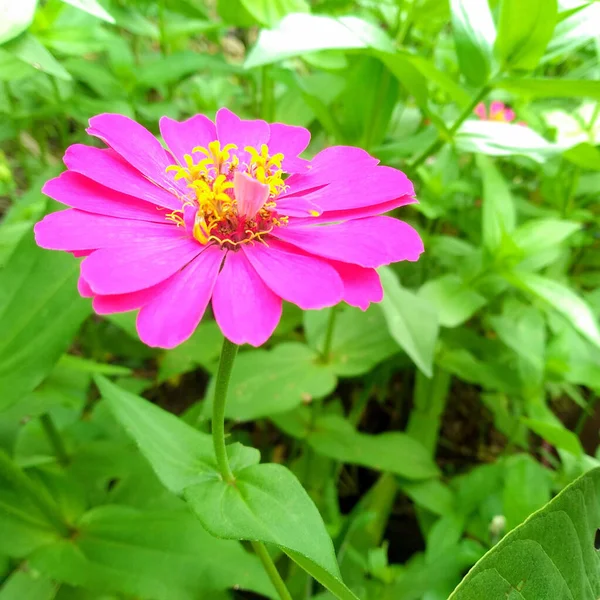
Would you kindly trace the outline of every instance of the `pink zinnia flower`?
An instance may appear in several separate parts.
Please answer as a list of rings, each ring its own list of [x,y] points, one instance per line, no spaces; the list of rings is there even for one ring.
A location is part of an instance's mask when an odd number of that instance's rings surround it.
[[[473,112],[482,120],[494,121],[510,123],[515,119],[515,112],[503,103],[498,101],[492,101],[489,110],[489,115],[484,103],[479,103]]]
[[[320,151],[310,162],[297,156],[309,145],[310,133],[303,128],[255,120],[242,120],[225,108],[217,112],[216,123],[201,114],[181,122],[163,116],[159,128],[168,150],[143,126],[120,114],[102,114],[91,119],[88,132],[110,146],[105,150],[78,144],[69,147],[63,159],[69,170],[44,185],[44,193],[72,208],[47,215],[35,228],[37,244],[45,248],[68,251],[83,258],[78,288],[83,297],[93,297],[93,306],[98,315],[139,309],[137,327],[141,340],[151,346],[171,348],[186,340],[195,330],[211,300],[216,321],[227,338],[238,344],[261,345],[267,340],[280,320],[283,299],[306,309],[320,309],[344,301],[363,310],[383,297],[376,267],[402,260],[416,261],[424,248],[417,232],[407,223],[379,214],[415,201],[413,187],[403,172],[384,166],[360,148],[337,146]]]

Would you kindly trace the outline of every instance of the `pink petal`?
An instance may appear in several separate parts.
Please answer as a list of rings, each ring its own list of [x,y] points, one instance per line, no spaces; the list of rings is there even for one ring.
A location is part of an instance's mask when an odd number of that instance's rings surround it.
[[[216,320],[224,335],[231,341],[237,344],[249,343],[254,346],[260,346],[268,340],[281,318],[282,308],[282,299],[268,288],[251,265],[242,251],[228,253],[213,292],[212,305]]]
[[[181,238],[184,232],[168,222],[162,223],[156,223],[117,218],[80,211],[76,209],[69,209],[48,214],[34,228],[36,243],[40,246],[47,249],[71,251],[76,250],[92,250],[100,248],[133,245],[150,240]]]
[[[87,133],[102,140],[130,164],[152,182],[175,194],[178,192],[187,193],[184,182],[176,182],[172,174],[166,172],[167,167],[173,163],[160,143],[151,132],[135,121],[123,115],[117,114],[105,113],[91,118]]]
[[[310,218],[323,213],[322,209],[317,205],[302,196],[286,197],[277,202],[277,212],[280,214],[295,217],[305,217]]]
[[[512,122],[516,117],[515,113],[512,109],[508,108],[506,108],[503,113],[504,119],[507,122]]]
[[[348,146],[332,146],[321,151],[312,159],[310,171],[305,174],[297,174],[290,176],[286,181],[286,185],[290,187],[284,197],[320,188],[331,183],[333,178],[343,178],[356,173],[356,171],[372,167],[378,164],[378,160],[362,149]]]
[[[289,227],[304,227],[313,224],[343,222],[352,219],[357,219],[384,214],[392,210],[401,206],[417,203],[416,197],[408,196],[403,196],[393,200],[377,204],[346,210],[337,210],[324,212],[318,216],[297,213],[293,214],[287,213],[285,207],[281,210],[277,207],[278,211],[282,214],[289,214],[294,218],[289,220]]]
[[[77,287],[79,293],[82,297],[87,298],[93,298],[94,294],[91,288],[83,278],[81,275],[78,280]]]
[[[110,149],[100,149],[79,144],[68,147],[64,157],[64,162],[70,170],[84,175],[90,179],[111,189],[172,210],[181,208],[182,202],[179,195],[168,192],[148,180],[115,152]]]
[[[218,138],[223,148],[226,144],[234,143],[238,148],[231,153],[237,155],[241,163],[247,163],[249,159],[249,154],[243,150],[247,146],[251,146],[258,150],[260,150],[262,144],[267,144],[270,136],[269,124],[262,120],[242,120],[229,110],[225,108],[220,108],[216,114],[216,127]]]
[[[342,149],[336,155],[339,162],[327,160],[328,170],[322,173],[323,162],[319,157],[323,152],[319,153],[311,163],[312,169],[305,175],[293,175],[286,180],[289,190],[280,200],[292,195],[298,195],[301,187],[303,197],[320,206],[324,211],[345,210],[388,202],[403,196],[414,196],[414,188],[405,174],[394,168],[376,165],[375,160],[366,153],[348,152],[345,147],[337,147]],[[326,185],[322,187],[315,187],[317,183]],[[347,154],[349,160],[344,160]]]
[[[164,223],[167,212],[150,203],[115,191],[103,186],[84,176],[75,172],[67,171],[56,178],[48,181],[42,188],[43,193],[64,204],[83,211],[115,217],[134,219]]]
[[[177,272],[202,252],[203,246],[190,239],[166,238],[161,240],[150,240],[123,247],[101,249],[94,252],[83,261],[81,267],[82,275],[96,294],[104,295],[128,293],[148,288],[161,282]]]
[[[92,303],[92,307],[96,313],[101,315],[126,312],[139,309],[155,297],[162,289],[166,287],[175,275],[151,287],[137,291],[125,294],[101,295],[96,295]]]
[[[299,228],[290,228],[282,227],[273,231],[273,235],[312,254],[343,262],[356,264],[363,267],[372,268],[404,260],[416,261],[424,250],[422,241],[417,232],[405,222],[386,216],[377,216],[330,225]]]
[[[485,120],[487,119],[487,112],[485,104],[481,102],[475,107],[474,112],[480,119]]]
[[[242,215],[248,218],[253,218],[264,205],[268,199],[270,194],[270,190],[269,185],[262,183],[242,172],[236,171],[234,174],[234,191],[238,212]]]
[[[216,128],[213,122],[206,116],[199,114],[184,121],[180,122],[165,116],[160,119],[159,124],[161,134],[167,145],[180,164],[185,165],[184,154],[192,155],[193,148],[200,146],[207,147],[210,142],[217,140]]]
[[[343,300],[348,304],[360,308],[364,311],[368,308],[371,302],[380,302],[383,298],[383,290],[379,275],[375,269],[368,269],[355,265],[336,261],[330,263],[338,272],[343,281],[344,289]]]
[[[182,270],[152,299],[140,310],[137,320],[137,329],[141,340],[148,345],[153,347],[172,348],[180,344],[190,337],[200,322],[210,300],[225,253],[217,246],[209,246]]]
[[[275,240],[271,240],[268,247],[259,243],[251,246],[247,245],[243,246],[243,250],[248,259],[266,285],[276,294],[282,298],[297,305],[303,309],[318,309],[337,304],[343,296],[343,285],[341,279],[336,270],[325,261],[300,252],[295,252],[294,249]]]
[[[490,105],[490,118],[491,118],[498,113],[500,113],[504,111],[505,107],[504,103],[503,103],[499,101],[492,101]]]
[[[307,147],[310,141],[310,132],[306,129],[302,127],[286,125],[279,123],[270,124],[270,136],[268,144],[270,156],[281,152],[284,156],[282,164],[282,169],[287,173],[303,173],[309,170],[310,166],[310,161],[298,157]]]

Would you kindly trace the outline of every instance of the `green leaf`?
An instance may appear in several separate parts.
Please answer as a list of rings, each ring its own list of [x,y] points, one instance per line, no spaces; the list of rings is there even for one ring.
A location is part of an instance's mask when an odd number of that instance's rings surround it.
[[[480,155],[477,158],[477,164],[481,173],[483,185],[482,230],[482,237],[484,245],[491,253],[495,253],[500,247],[505,236],[509,236],[514,231],[516,222],[516,212],[514,202],[508,185],[499,171],[489,159]]]
[[[169,379],[193,370],[199,366],[207,367],[217,363],[223,341],[223,336],[217,324],[213,321],[207,321],[200,324],[189,339],[175,348],[163,353],[159,361],[158,381],[162,383]]]
[[[320,455],[345,463],[363,466],[374,470],[392,473],[411,481],[425,480],[439,475],[438,469],[424,445],[412,436],[405,433],[391,432],[375,435],[370,435],[357,432],[347,420],[335,415],[326,415],[313,421],[310,411],[307,407],[300,407],[296,410],[280,415],[274,415],[270,418],[279,428],[292,437],[303,440]]]
[[[549,157],[562,151],[561,147],[548,141],[533,130],[528,127],[517,124],[471,119],[462,124],[454,139],[457,148],[464,152],[474,152],[491,156],[511,156],[518,155],[525,156],[537,162],[542,163]]]
[[[423,445],[405,433],[389,432],[376,435],[369,435],[356,432],[349,422],[340,417],[332,415],[319,418],[306,439],[310,446],[318,453],[341,462],[363,466],[374,470],[393,473],[413,482],[439,476],[439,470]]]
[[[419,289],[418,296],[424,298],[432,305],[436,307],[440,325],[446,327],[456,327],[462,324],[470,318],[483,306],[487,303],[487,299],[464,283],[458,275],[448,274],[439,278],[428,281]]]
[[[487,0],[451,0],[450,5],[454,38],[461,71],[469,83],[476,86],[480,86],[488,81],[491,67],[492,50],[496,35],[495,27]]]
[[[97,0],[61,0],[65,3],[73,6],[106,22],[113,24],[115,23],[115,19],[103,8]]]
[[[62,253],[47,251],[37,247],[30,232],[19,244],[6,267],[0,274],[0,370],[0,409],[6,408],[40,384],[59,358],[67,349],[82,322],[92,312],[88,301],[81,298],[77,292],[78,262],[70,256]]]
[[[102,377],[96,377],[97,383],[113,414],[135,441],[161,481],[167,488],[188,500],[205,529],[219,538],[257,540],[279,544],[285,552],[301,554],[310,573],[329,589],[343,589],[345,595],[337,595],[344,600],[355,600],[354,596],[341,581],[332,544],[316,507],[295,476],[281,465],[269,464],[258,465],[259,451],[236,444],[229,446],[230,465],[236,479],[234,486],[224,482],[217,470],[210,435],[200,433],[173,415],[146,401],[119,388]]]
[[[526,426],[543,439],[559,449],[564,450],[579,457],[584,456],[584,451],[576,434],[568,430],[561,424],[557,424],[540,420],[526,418],[522,419]]]
[[[279,546],[320,582],[342,600],[356,600],[355,596],[343,585],[335,556],[333,545],[316,507],[296,477],[280,464],[262,464],[250,466],[234,472],[236,484],[230,485],[217,476],[210,481],[188,487],[183,494],[205,528],[214,535],[221,538],[255,540],[272,543]]]
[[[384,298],[380,305],[386,319],[390,334],[405,351],[424,374],[431,376],[436,344],[439,332],[439,324],[434,307],[415,294],[403,288],[392,270],[388,266],[379,270],[384,290]]]
[[[568,287],[556,281],[531,273],[517,271],[505,275],[509,282],[540,298],[548,303],[556,310],[567,318],[572,325],[577,330],[598,348],[600,348],[600,329],[592,311],[587,303]]]
[[[145,400],[120,388],[103,377],[96,375],[95,380],[104,399],[108,404],[115,417],[139,446],[140,450],[150,463],[161,481],[168,489],[178,494],[185,488],[197,482],[214,478],[216,466],[211,436],[196,430],[174,415],[165,411]],[[229,449],[233,465],[257,463],[259,459],[258,451],[232,444]]]
[[[538,98],[538,97],[561,98],[589,98],[600,100],[600,81],[594,80],[563,79],[553,78],[524,78],[522,79],[508,79],[496,81],[494,86],[505,90],[520,96]]]
[[[521,250],[527,255],[538,253],[557,246],[581,228],[581,224],[576,222],[551,218],[546,219],[533,219],[526,222],[515,230],[512,236],[514,241]]]
[[[16,570],[5,582],[0,589],[0,600],[53,600],[58,590],[56,585],[38,573],[30,571]]]
[[[583,476],[564,490],[551,502],[510,533],[475,565],[448,600],[502,600],[566,598],[581,600],[593,600],[600,595],[600,578],[599,559],[594,544],[594,538],[600,525],[600,470],[596,469]]]
[[[348,377],[360,375],[368,372],[378,364],[398,352],[398,346],[387,330],[385,319],[379,307],[373,306],[366,311],[351,307],[338,307],[334,327],[328,364],[330,368],[336,375]],[[324,338],[331,309],[320,311],[306,311],[305,316],[305,330],[310,346],[320,353],[323,349]]]
[[[505,480],[503,498],[504,515],[506,519],[506,531],[509,531],[523,522],[534,512],[547,504],[551,497],[551,473],[532,457],[526,454],[519,454],[511,457],[505,462]]]
[[[71,76],[65,69],[39,41],[35,36],[26,33],[12,40],[3,46],[3,49],[23,63],[31,66],[35,69],[64,80],[72,80]]]
[[[262,30],[256,43],[246,58],[245,66],[247,69],[268,64],[305,53],[328,49],[361,49],[372,48],[386,52],[393,52],[393,44],[386,34],[378,27],[357,17],[347,16],[337,18],[299,13],[285,16],[274,29]]]
[[[256,557],[248,553],[236,542],[216,539],[207,533],[182,503],[180,510],[158,510],[142,511],[131,507],[111,505],[97,507],[84,514],[76,524],[77,533],[73,539],[64,539],[39,549],[29,558],[30,566],[55,580],[97,591],[121,593],[160,600],[194,600],[201,597],[211,597],[211,593],[229,588],[247,589],[274,597],[273,589]]]
[[[568,149],[564,152],[564,157],[573,163],[585,169],[600,171],[600,151],[592,143],[584,142],[576,145]]]
[[[495,46],[495,51],[500,63],[514,69],[522,69],[533,70],[538,64],[551,38],[556,24],[558,11],[557,0],[501,0],[498,33]]]
[[[37,3],[37,0],[24,0],[16,2],[13,0],[0,0],[0,45],[14,38],[28,28],[33,19]]]
[[[276,25],[284,16],[290,13],[306,13],[310,12],[310,7],[306,0],[241,0],[242,4],[245,8],[260,24],[271,27]]]
[[[323,362],[319,354],[303,344],[295,342],[286,342],[276,346],[271,350],[252,350],[240,353],[237,358],[229,386],[228,399],[225,411],[226,417],[240,421],[245,421],[268,416],[275,413],[287,411],[311,399],[324,397],[335,389],[336,378],[331,368]],[[205,415],[210,414],[215,380],[212,380],[207,392],[207,401],[205,407]]]

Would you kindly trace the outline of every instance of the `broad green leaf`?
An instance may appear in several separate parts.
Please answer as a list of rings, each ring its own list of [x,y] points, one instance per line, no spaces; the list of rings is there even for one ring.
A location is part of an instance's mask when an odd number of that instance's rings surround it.
[[[37,0],[21,0],[16,2],[13,0],[0,0],[0,45],[14,38],[28,28],[33,19],[37,3]]]
[[[390,268],[385,267],[380,269],[381,280],[384,288],[384,298],[380,305],[386,319],[390,333],[395,340],[405,351],[415,363],[420,370],[427,375],[431,376],[436,344],[439,332],[439,325],[434,307],[428,302],[402,287],[394,273]]]
[[[278,544],[285,552],[296,553],[304,557],[304,568],[329,589],[344,590],[337,597],[343,600],[357,600],[341,581],[332,544],[316,507],[294,475],[281,465],[271,464],[258,464],[260,454],[256,450],[236,444],[228,446],[231,468],[236,478],[235,486],[224,482],[217,470],[210,435],[200,433],[173,415],[139,397],[124,391],[98,375],[96,380],[102,394],[117,419],[137,444],[159,478],[168,489],[185,497],[207,531],[218,537],[230,539],[258,540]]]
[[[318,453],[341,462],[358,465],[380,471],[393,473],[409,480],[421,480],[439,476],[439,470],[423,445],[405,433],[395,432],[388,432],[376,435],[369,435],[356,432],[349,422],[340,417],[332,415],[319,418],[306,439],[310,446]]]
[[[600,348],[600,328],[589,305],[568,287],[556,281],[531,273],[516,271],[505,276],[509,282],[544,300],[570,321],[572,326],[597,347]]]
[[[412,482],[439,476],[437,467],[423,444],[406,433],[388,432],[376,435],[363,434],[356,431],[348,421],[339,416],[329,415],[318,418],[314,423],[308,408],[302,407],[281,415],[274,415],[270,418],[276,425],[290,436],[303,440],[321,455],[344,463],[362,466],[375,470],[392,473]]]
[[[483,306],[487,303],[487,299],[462,281],[457,275],[448,274],[439,278],[430,280],[419,289],[418,296],[425,298],[430,304],[436,307],[439,322],[442,327],[457,327],[469,319]]]
[[[91,311],[88,301],[79,297],[77,290],[78,262],[69,255],[43,250],[35,245],[32,234],[28,234],[20,242],[7,265],[0,273],[0,384],[0,409],[7,407],[40,384],[62,354],[66,351],[82,322]]]
[[[442,418],[449,392],[451,380],[450,374],[442,369],[436,368],[431,378],[427,378],[420,372],[416,372],[413,399],[413,405],[406,428],[406,433],[421,443],[433,457],[437,445]]]
[[[379,363],[398,352],[398,347],[387,330],[385,319],[382,313],[375,305],[365,311],[351,307],[337,308],[328,365],[336,375],[349,377],[363,374],[368,372]],[[331,309],[320,311],[306,311],[305,316],[305,330],[310,346],[320,353],[322,352],[326,329]],[[309,337],[309,330],[313,333]]]
[[[515,229],[516,219],[516,210],[509,186],[495,165],[486,157],[479,155],[477,159],[477,164],[481,173],[483,185],[482,230],[482,237],[485,247],[493,254],[499,249],[505,236],[510,236]]]
[[[66,70],[40,42],[37,38],[30,34],[26,33],[8,42],[3,46],[3,50],[7,52],[20,61],[40,71],[64,80],[71,80],[71,76]]]
[[[469,83],[476,86],[486,83],[489,77],[491,66],[492,50],[496,35],[495,27],[487,0],[451,0],[450,4],[454,39],[460,67],[462,72]]]
[[[6,580],[0,589],[0,600],[53,600],[58,590],[58,586],[39,574],[29,570],[27,571],[17,570]]]
[[[196,430],[174,415],[165,411],[145,400],[120,388],[103,377],[97,376],[95,380],[104,399],[108,404],[115,417],[139,446],[140,450],[150,463],[164,485],[170,490],[178,494],[186,487],[200,481],[214,478],[216,467],[211,436]],[[259,461],[259,452],[253,449],[234,445],[229,447],[230,456],[235,464],[251,464]]]
[[[495,53],[502,65],[515,69],[522,69],[533,70],[538,64],[552,36],[557,20],[557,0],[501,0],[498,33],[495,45]]]
[[[525,425],[543,439],[559,449],[564,450],[579,457],[583,456],[584,451],[576,434],[566,428],[561,424],[557,424],[540,420],[527,418],[522,418]]]
[[[600,524],[600,470],[596,469],[587,473],[565,489],[551,502],[510,533],[475,565],[448,600],[504,600],[560,598],[583,600],[594,600],[600,596],[600,562],[594,539]]]
[[[589,98],[600,100],[600,81],[594,80],[588,80],[549,78],[525,78],[521,79],[511,79],[499,80],[494,83],[494,86],[503,89],[521,96],[539,98],[545,97],[554,98]]]
[[[515,230],[512,236],[515,243],[527,256],[557,246],[581,228],[581,224],[572,221],[548,218],[549,219],[533,219],[526,222]]]
[[[467,106],[470,101],[470,97],[455,80],[445,72],[437,68],[433,62],[422,56],[401,51],[391,52],[375,52],[376,56],[386,65],[410,95],[414,96],[418,104],[427,109],[428,87],[429,83],[433,83],[461,107]]]
[[[590,143],[584,142],[570,148],[564,152],[564,157],[573,163],[585,169],[600,171],[600,151]]]
[[[242,4],[249,13],[262,25],[270,27],[274,26],[284,17],[290,13],[306,13],[310,12],[310,7],[306,0],[241,0]]]
[[[240,421],[245,421],[263,417],[279,412],[288,411],[304,402],[323,397],[332,392],[336,384],[336,378],[333,371],[314,350],[303,344],[295,342],[286,342],[276,346],[271,350],[252,350],[240,353],[236,360],[229,386],[228,399],[225,411],[226,417]],[[214,379],[208,389],[205,410],[206,416],[211,412]]]
[[[61,0],[64,2],[109,23],[114,24],[115,20],[103,7],[97,0]]]
[[[256,43],[246,58],[245,67],[251,68],[268,64],[305,53],[328,49],[362,49],[371,48],[387,52],[393,52],[393,44],[386,34],[378,27],[355,16],[346,16],[337,18],[301,13],[292,13],[283,18],[274,29],[262,30]]]
[[[493,156],[511,156],[518,155],[525,156],[539,163],[545,162],[547,158],[562,151],[560,147],[549,142],[533,130],[526,126],[517,124],[489,121],[483,121],[472,119],[462,124],[454,139],[457,148],[464,152],[473,152]]]
[[[158,381],[162,382],[193,370],[199,366],[207,367],[215,363],[218,359],[223,341],[223,337],[217,324],[213,321],[207,321],[201,323],[189,339],[175,348],[163,353],[159,360]]]
[[[562,18],[562,14],[558,17],[563,20],[560,20],[557,25],[543,57],[542,62],[546,63],[560,56],[565,56],[569,53],[588,43],[596,37],[600,22],[600,4],[597,2],[592,2],[586,5],[582,3],[565,18]]]
[[[356,600],[355,596],[346,588],[341,580],[333,546],[319,513],[309,496],[295,476],[280,464],[262,464],[250,466],[234,472],[236,485],[231,485],[216,476],[211,480],[185,488],[184,496],[205,528],[218,538],[255,540],[277,544],[315,578],[342,600]]]
[[[490,322],[501,340],[521,357],[527,364],[524,371],[527,375],[524,380],[538,384],[542,382],[545,365],[546,332],[544,319],[540,311],[533,307],[520,305],[510,314],[507,310],[504,315],[490,317]]]
[[[505,477],[503,499],[504,515],[506,519],[506,532],[511,530],[526,520],[532,513],[541,508],[551,499],[551,476],[550,471],[542,466],[538,461],[526,454],[518,454],[509,458],[505,464]]]
[[[211,593],[229,588],[246,589],[274,597],[274,591],[256,557],[248,553],[236,542],[216,539],[207,533],[182,503],[180,510],[142,511],[131,507],[111,505],[97,507],[84,514],[76,524],[78,534],[72,539],[64,539],[39,549],[30,557],[29,562],[34,569],[55,580],[97,591],[114,592],[160,600],[193,600],[203,597],[211,597]]]

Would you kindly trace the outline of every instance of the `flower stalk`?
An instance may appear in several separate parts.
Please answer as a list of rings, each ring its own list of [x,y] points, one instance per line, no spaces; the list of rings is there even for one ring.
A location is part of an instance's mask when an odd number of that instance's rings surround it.
[[[218,469],[224,481],[231,486],[235,483],[235,477],[230,467],[225,440],[225,430],[224,425],[225,409],[228,387],[235,359],[239,346],[231,342],[225,336],[223,344],[217,373],[213,405],[212,426],[212,437]],[[264,544],[258,541],[250,541],[254,551],[261,561],[266,572],[282,600],[293,600],[288,590]]]
[[[235,478],[231,470],[228,459],[225,438],[224,420],[225,414],[226,397],[233,366],[238,349],[237,345],[224,338],[216,380],[212,420],[212,437],[218,469],[224,481],[230,484],[234,482]]]

